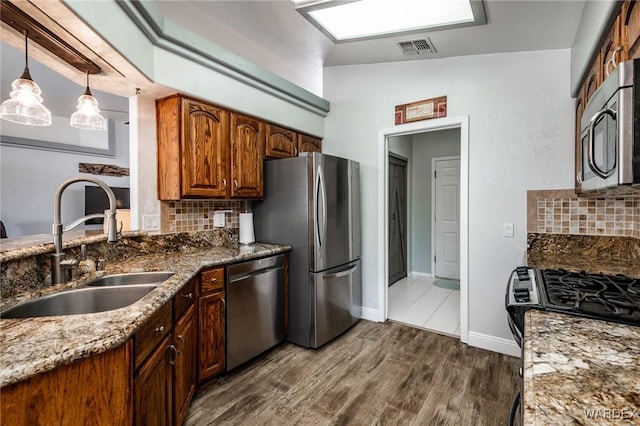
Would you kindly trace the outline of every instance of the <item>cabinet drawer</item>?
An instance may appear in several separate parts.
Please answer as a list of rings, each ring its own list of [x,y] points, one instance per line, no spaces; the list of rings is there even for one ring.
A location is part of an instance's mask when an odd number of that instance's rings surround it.
[[[213,291],[219,290],[224,288],[224,268],[218,268],[206,270],[201,273],[201,285],[200,289],[202,294],[204,294]]]
[[[134,335],[134,363],[136,368],[138,367],[161,340],[165,336],[170,332],[172,323],[172,302],[170,301],[157,311]]]
[[[174,305],[173,314],[174,322],[178,320],[187,309],[194,303],[196,295],[196,286],[197,278],[191,280],[174,296]]]

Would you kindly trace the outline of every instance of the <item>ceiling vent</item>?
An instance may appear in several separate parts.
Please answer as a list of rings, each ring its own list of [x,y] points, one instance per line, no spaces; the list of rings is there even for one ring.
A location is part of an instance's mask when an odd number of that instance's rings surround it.
[[[398,42],[398,46],[400,47],[402,51],[405,56],[410,56],[426,54],[434,54],[438,52],[435,47],[429,38],[415,40]]]

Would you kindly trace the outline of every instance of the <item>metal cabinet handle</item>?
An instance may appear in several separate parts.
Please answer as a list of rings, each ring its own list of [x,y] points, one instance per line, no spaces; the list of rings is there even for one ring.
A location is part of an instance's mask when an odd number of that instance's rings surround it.
[[[175,365],[175,362],[179,353],[177,349],[174,345],[170,345],[169,349],[173,352],[174,355],[172,359],[171,358],[169,362],[171,365]]]
[[[222,179],[223,183],[223,188],[226,189],[227,185],[226,179],[224,178]]]
[[[611,57],[605,64],[605,70],[606,76],[607,78],[610,74],[609,68],[609,64],[612,64],[615,71],[616,67],[617,69],[618,63],[616,60],[616,54],[617,54],[622,51],[622,47],[617,47],[614,51]]]
[[[296,148],[294,148],[294,156],[298,156],[298,149]]]
[[[238,188],[238,181],[235,179],[233,180],[234,184],[234,190],[237,190]]]
[[[193,294],[191,292],[185,295],[183,296],[187,299],[191,299],[193,298]]]
[[[155,329],[156,333],[161,334],[164,332],[164,326],[160,326]]]
[[[214,277],[211,281],[211,283],[215,283],[213,284],[217,283],[218,279],[217,281],[217,277]]]
[[[226,312],[226,303],[225,299],[221,299],[223,306],[223,312]]]
[[[177,338],[181,343],[181,345],[182,349],[178,349],[177,352],[178,354],[182,354],[184,350],[185,346],[185,342],[183,337],[181,336],[183,335],[178,335]]]

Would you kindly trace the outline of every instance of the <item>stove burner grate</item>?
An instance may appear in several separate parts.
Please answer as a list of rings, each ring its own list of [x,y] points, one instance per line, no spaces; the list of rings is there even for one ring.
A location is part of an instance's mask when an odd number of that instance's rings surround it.
[[[546,306],[587,316],[606,319],[616,318],[623,322],[636,324],[640,325],[640,280],[631,278],[621,275],[609,276],[611,275],[569,272],[564,270],[544,270],[542,271],[544,290],[548,300]]]

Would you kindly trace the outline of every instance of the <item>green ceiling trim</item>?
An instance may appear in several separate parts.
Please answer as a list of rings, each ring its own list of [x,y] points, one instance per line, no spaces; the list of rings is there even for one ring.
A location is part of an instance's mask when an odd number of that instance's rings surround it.
[[[117,4],[143,33],[153,45],[206,67],[283,100],[321,116],[325,118],[330,110],[330,103],[324,99],[231,52],[163,17],[154,2],[144,1],[118,0]]]

